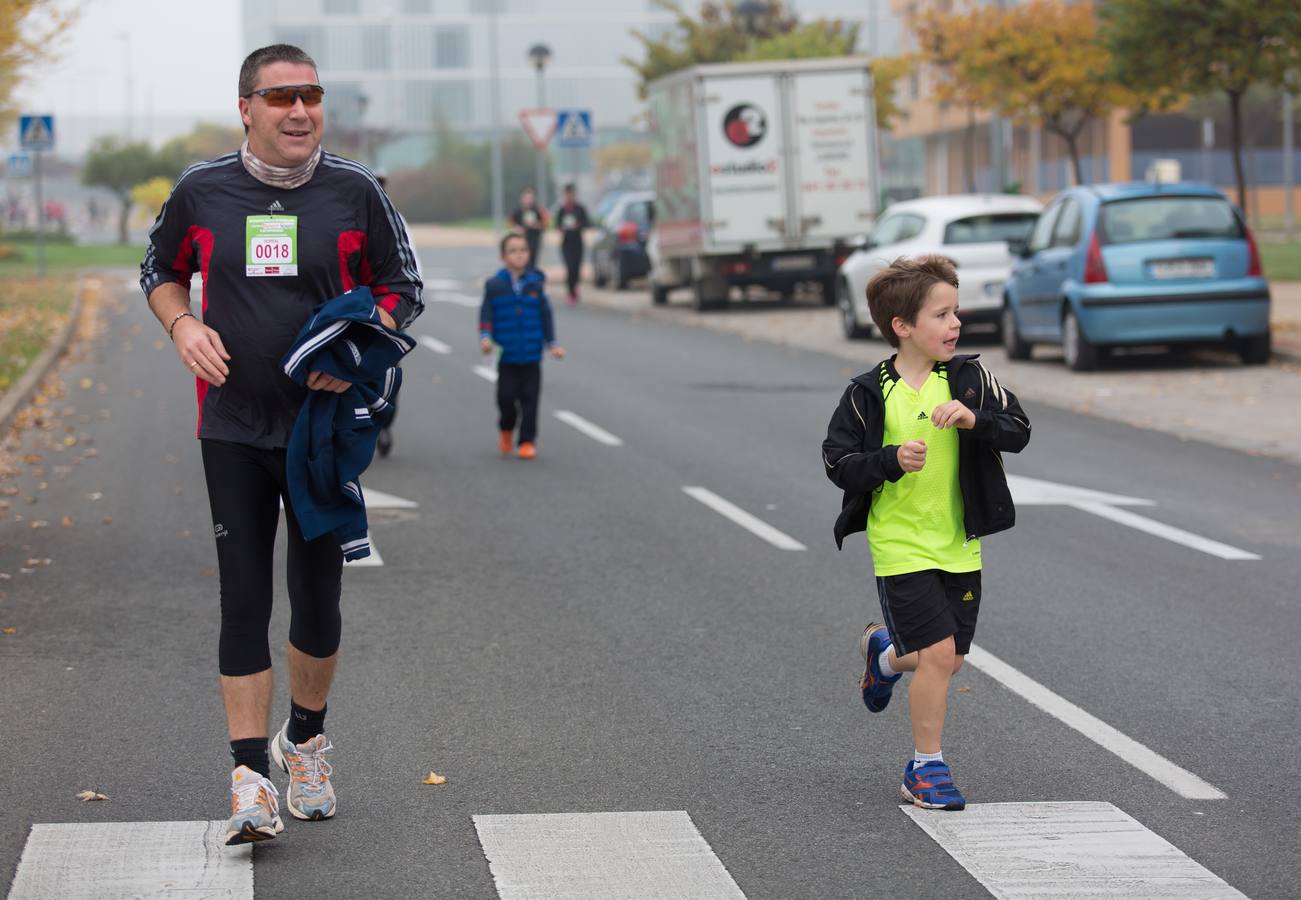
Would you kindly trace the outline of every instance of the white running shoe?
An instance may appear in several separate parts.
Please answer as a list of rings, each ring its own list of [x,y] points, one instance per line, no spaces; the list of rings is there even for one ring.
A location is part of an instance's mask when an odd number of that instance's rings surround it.
[[[278,813],[278,792],[273,783],[252,769],[241,765],[231,772],[231,807],[232,811],[225,844],[232,845],[269,840],[284,830],[284,825]]]
[[[287,737],[287,721],[271,742],[272,757],[277,765],[290,775],[291,780],[286,799],[287,808],[291,815],[300,820],[322,820],[334,817],[336,810],[336,797],[329,779],[333,767],[324,759],[325,752],[334,748],[324,735],[317,735],[308,741],[295,746]]]

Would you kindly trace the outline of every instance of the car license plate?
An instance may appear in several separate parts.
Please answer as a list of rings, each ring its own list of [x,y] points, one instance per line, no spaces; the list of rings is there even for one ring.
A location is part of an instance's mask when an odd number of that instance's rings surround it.
[[[790,256],[781,256],[773,258],[771,265],[772,271],[788,271],[810,269],[814,268],[816,262],[815,257],[808,255],[792,255]]]
[[[1214,260],[1209,258],[1188,258],[1184,259],[1164,260],[1153,261],[1150,265],[1150,273],[1152,278],[1162,280],[1200,278],[1212,278],[1216,275]]]

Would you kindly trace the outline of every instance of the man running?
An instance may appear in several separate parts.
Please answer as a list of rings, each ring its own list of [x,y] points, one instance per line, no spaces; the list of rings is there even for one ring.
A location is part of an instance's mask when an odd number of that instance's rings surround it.
[[[297,47],[278,43],[252,52],[240,68],[238,105],[247,136],[240,151],[192,166],[182,174],[151,230],[140,281],[151,308],[171,338],[181,363],[196,379],[198,431],[219,562],[221,620],[218,666],[233,759],[229,845],[270,839],[283,830],[275,787],[269,779],[268,738],[273,686],[268,630],[272,603],[272,557],[282,500],[288,534],[287,577],[291,616],[287,653],[290,693],[289,717],[274,737],[269,753],[291,777],[285,804],[294,818],[329,819],[337,811],[323,721],[339,648],[342,551],[331,535],[306,542],[289,499],[285,463],[289,437],[306,392],[282,372],[279,362],[317,305],[359,285],[369,285],[385,326],[404,329],[424,309],[416,256],[400,218],[370,170],[321,149],[324,90],[311,57]],[[321,372],[311,372],[306,389],[344,393],[351,385]],[[203,278],[201,320],[190,311],[189,282],[196,271]]]

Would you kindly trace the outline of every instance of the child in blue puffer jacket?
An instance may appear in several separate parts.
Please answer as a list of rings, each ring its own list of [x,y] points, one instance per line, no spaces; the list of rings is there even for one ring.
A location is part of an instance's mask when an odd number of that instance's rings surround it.
[[[492,352],[494,345],[500,347],[496,398],[499,409],[499,450],[504,456],[511,453],[517,419],[519,423],[518,454],[522,460],[536,457],[537,414],[541,387],[541,360],[545,350],[559,360],[566,354],[556,343],[552,310],[544,289],[544,274],[528,266],[529,246],[521,234],[508,234],[500,241],[500,253],[504,267],[486,281],[479,319],[481,348],[485,354]]]

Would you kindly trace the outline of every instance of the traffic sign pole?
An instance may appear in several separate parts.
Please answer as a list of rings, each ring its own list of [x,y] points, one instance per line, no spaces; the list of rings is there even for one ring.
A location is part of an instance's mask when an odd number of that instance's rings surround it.
[[[44,278],[46,273],[45,256],[45,209],[43,199],[42,158],[44,152],[37,150],[33,151],[34,161],[35,200],[37,209],[37,223],[36,246],[37,272],[38,278]]]

